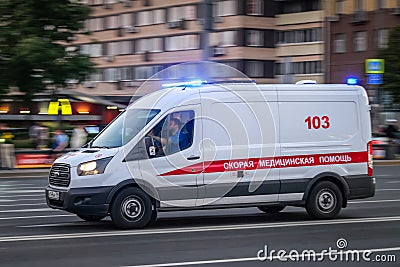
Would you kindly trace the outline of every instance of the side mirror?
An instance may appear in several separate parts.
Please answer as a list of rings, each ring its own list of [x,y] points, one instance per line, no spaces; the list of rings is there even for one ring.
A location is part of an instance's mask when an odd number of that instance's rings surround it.
[[[150,137],[145,137],[144,140],[144,142],[147,154],[149,158],[152,158],[156,156],[156,147],[154,145],[153,139]]]

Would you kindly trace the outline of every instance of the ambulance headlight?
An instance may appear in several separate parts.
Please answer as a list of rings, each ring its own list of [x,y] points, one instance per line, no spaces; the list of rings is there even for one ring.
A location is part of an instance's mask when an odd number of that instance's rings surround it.
[[[87,162],[79,164],[77,170],[77,172],[79,176],[92,175],[100,174],[104,173],[106,167],[112,158],[113,157],[107,157],[109,158],[105,158],[97,160]]]

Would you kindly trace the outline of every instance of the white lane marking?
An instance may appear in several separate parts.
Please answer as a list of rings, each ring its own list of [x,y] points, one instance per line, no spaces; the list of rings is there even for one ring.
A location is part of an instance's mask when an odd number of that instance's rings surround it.
[[[32,197],[43,196],[44,198],[44,192],[43,190],[43,194],[38,194],[22,195],[16,195],[4,196],[0,195],[0,199],[3,198],[13,198],[28,197]]]
[[[37,209],[24,209],[8,210],[1,210],[0,213],[9,213],[26,212],[34,212],[51,211],[57,211],[59,210],[55,210],[50,208],[39,208]]]
[[[44,206],[48,204],[44,203],[34,203],[36,204],[31,203],[27,203],[25,204],[1,204],[0,207],[11,207],[26,206]]]
[[[53,215],[44,215],[26,216],[8,217],[0,217],[0,220],[16,220],[27,219],[44,218],[62,217],[74,217],[77,215],[71,214],[55,214]]]
[[[387,181],[389,182],[385,182],[391,184],[400,183],[400,181]]]
[[[38,198],[24,199],[0,199],[0,203],[3,202],[14,202],[29,201],[44,201],[45,199],[43,196],[42,198]]]
[[[126,266],[123,267],[155,267],[178,266],[183,266],[204,265],[208,264],[229,263],[240,262],[257,261],[264,262],[260,261],[258,257],[248,257],[246,258],[231,258],[223,259],[205,260],[199,261],[177,262],[166,263],[154,264],[134,265]],[[352,249],[351,252],[355,252],[360,253],[367,252],[369,251],[373,253],[382,252],[399,251],[400,247],[389,247],[391,248],[386,248],[364,249]],[[324,256],[324,258],[331,256],[338,255],[345,252],[346,250],[335,252],[327,252],[315,253],[315,257],[318,258]],[[289,256],[283,257],[277,255],[265,261],[269,262],[273,262],[273,260],[278,260],[282,259],[290,260]]]
[[[347,202],[350,204],[360,204],[377,203],[394,202],[400,202],[400,200],[398,199],[393,199],[389,200],[375,200],[359,201],[353,201]]]
[[[377,189],[374,191],[400,191],[400,189],[396,189],[390,188],[392,189]]]
[[[13,184],[6,183],[2,183],[1,185],[0,183],[0,187],[6,187],[13,186],[11,187],[20,186],[33,186],[36,184],[26,184],[12,183]]]
[[[29,225],[18,226],[16,227],[23,228],[32,228],[49,227],[68,226],[77,226],[86,225],[84,226],[98,225],[98,223],[97,222],[89,223],[91,222],[86,222],[82,220],[83,221],[78,221],[66,223],[61,223],[47,224]]]
[[[12,236],[0,237],[0,243],[5,242],[28,241],[73,239],[82,238],[108,237],[123,236],[147,235],[158,234],[169,234],[203,232],[224,231],[235,230],[258,229],[276,228],[285,227],[296,227],[303,226],[324,225],[346,224],[361,223],[373,223],[382,222],[384,223],[396,221],[400,221],[400,216],[396,216],[392,217],[380,217],[370,218],[350,219],[310,221],[305,221],[285,223],[270,223],[237,225],[219,226],[196,227],[176,228],[167,228],[151,230],[132,230],[128,231],[122,230],[103,232],[98,232],[94,233],[92,232],[82,233],[60,234],[39,235],[23,236]]]
[[[45,192],[44,188],[41,190],[12,190],[2,191],[1,194],[8,194],[23,193],[36,193],[40,192],[43,193]]]
[[[47,187],[45,186],[29,186],[13,185],[1,185],[0,188],[0,190],[19,189],[17,190],[22,189],[43,189],[43,190]]]

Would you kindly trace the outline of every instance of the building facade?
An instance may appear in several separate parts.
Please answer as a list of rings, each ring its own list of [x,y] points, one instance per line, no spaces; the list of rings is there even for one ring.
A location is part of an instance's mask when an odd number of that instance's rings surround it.
[[[324,37],[325,7],[324,1],[316,0],[288,0],[286,1],[278,1],[279,5],[279,9],[276,16],[276,28],[277,33],[276,40],[276,49],[277,65],[276,72],[277,82],[284,83],[293,83],[303,79],[315,80],[319,83],[325,82],[324,77]]]
[[[75,85],[71,82],[71,87],[84,93],[108,96],[117,100],[119,96],[134,95],[138,85],[156,73],[178,63],[203,61],[203,48],[207,38],[210,49],[209,60],[226,64],[239,70],[258,82],[265,83],[275,82],[274,69],[277,59],[275,51],[275,15],[279,4],[272,0],[233,0],[213,1],[212,17],[213,21],[213,29],[205,39],[203,33],[204,10],[200,0],[171,0],[167,1],[159,0],[135,1],[125,0],[121,1],[113,0],[85,0],[80,2],[90,6],[93,11],[85,27],[70,44],[71,49],[78,49],[81,53],[89,55],[96,64],[98,72],[90,77],[81,85]],[[181,77],[195,77],[200,71],[190,64],[185,67],[185,73],[174,74]]]
[[[329,41],[327,43],[327,82],[332,83],[344,83],[348,77],[356,77],[362,85],[367,86],[367,77],[365,74],[365,60],[369,58],[376,58],[380,50],[387,47],[389,34],[391,29],[400,26],[400,1],[396,0],[344,0],[340,1],[333,1],[329,7],[329,16],[327,16],[327,29]]]

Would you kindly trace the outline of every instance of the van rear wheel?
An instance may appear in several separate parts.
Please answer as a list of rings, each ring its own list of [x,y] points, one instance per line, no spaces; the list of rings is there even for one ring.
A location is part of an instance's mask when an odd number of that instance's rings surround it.
[[[140,189],[136,188],[128,188],[121,191],[115,198],[111,205],[110,215],[115,226],[122,229],[139,228],[145,227],[150,221],[152,216],[152,205],[150,197],[144,192]]]
[[[283,210],[286,206],[281,205],[278,205],[274,206],[259,206],[258,208],[259,210],[264,212],[268,214],[276,214]]]
[[[343,203],[343,197],[341,192],[337,185],[329,181],[324,181],[317,184],[312,190],[307,200],[306,205],[306,210],[310,216],[316,219],[330,219],[336,217],[340,211]]]

